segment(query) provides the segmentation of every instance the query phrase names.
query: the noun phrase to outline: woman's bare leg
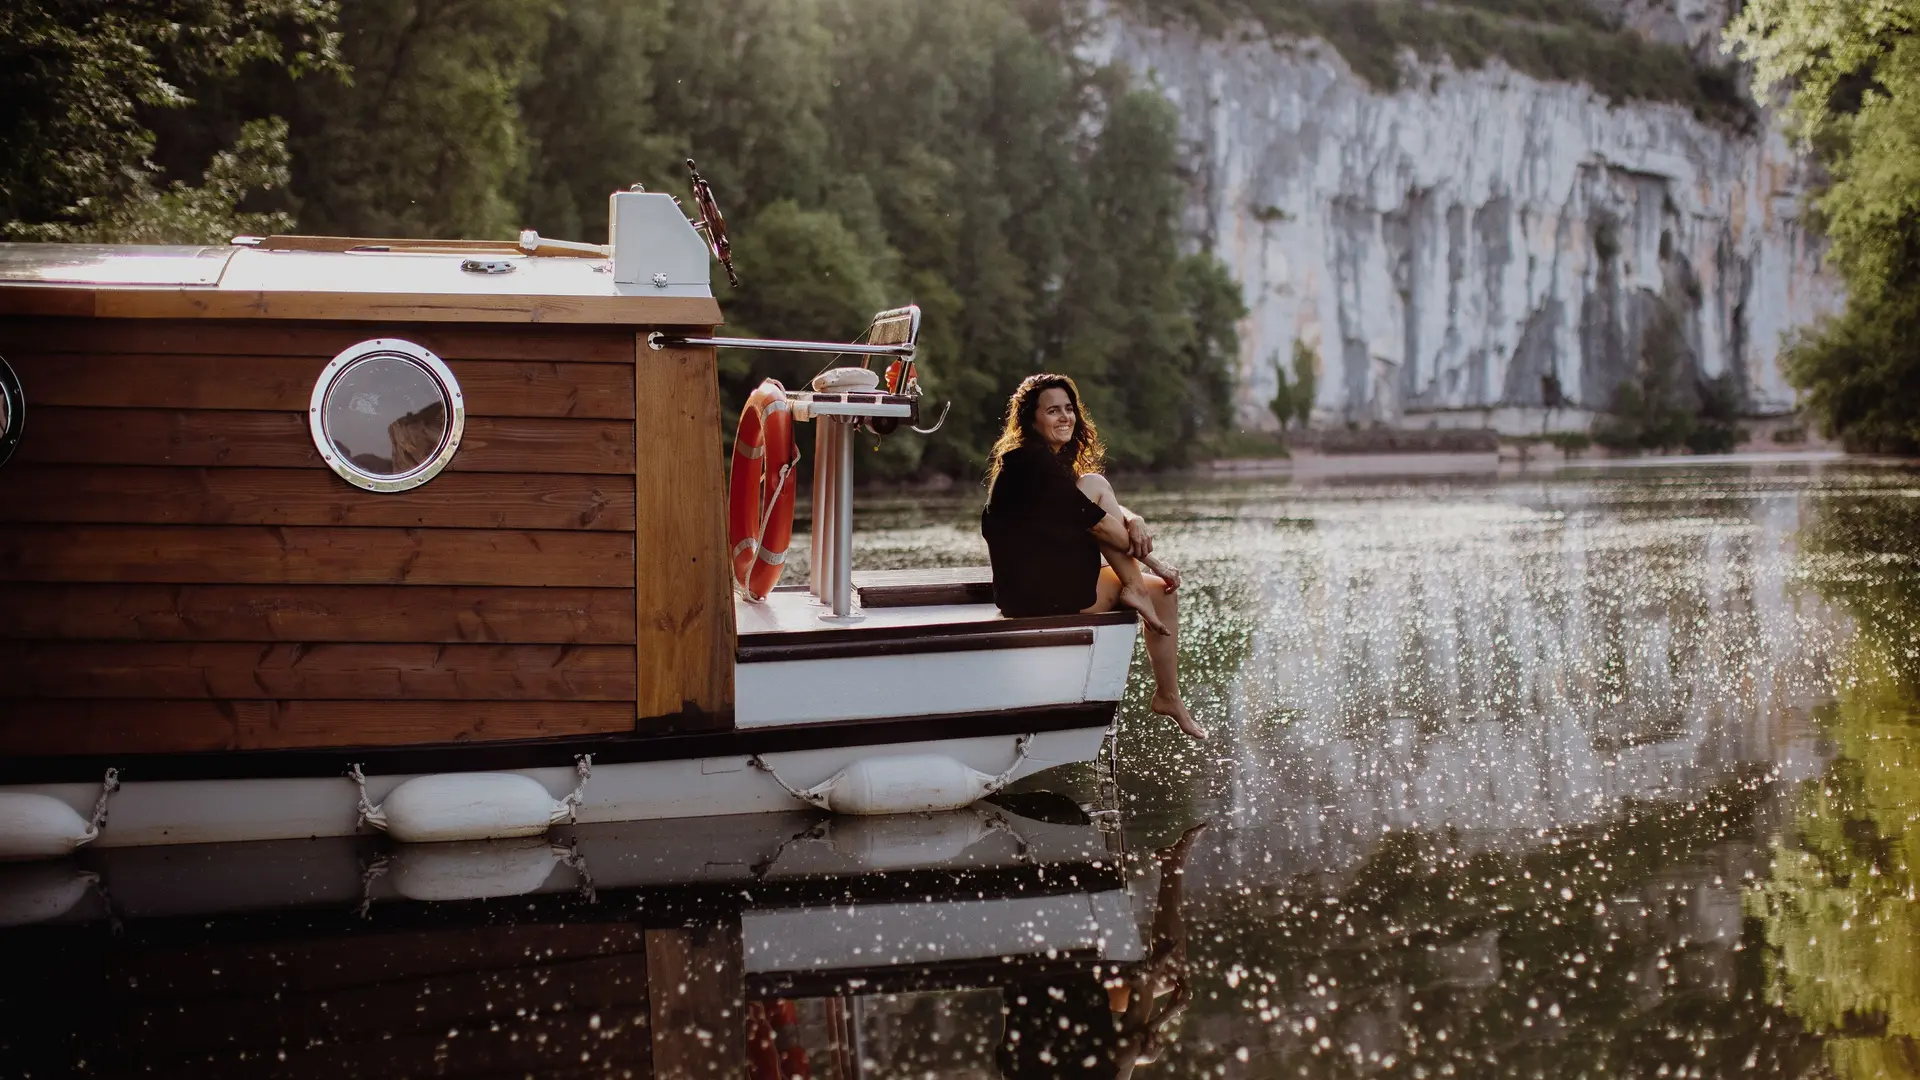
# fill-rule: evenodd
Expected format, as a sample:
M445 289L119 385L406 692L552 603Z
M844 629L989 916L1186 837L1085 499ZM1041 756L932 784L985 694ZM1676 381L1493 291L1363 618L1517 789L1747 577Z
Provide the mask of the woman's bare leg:
M1102 542L1099 547L1108 565L1102 568L1096 587L1096 602L1087 609L1088 613L1110 611L1120 607L1133 608L1150 630L1149 642L1172 634L1163 620L1161 607L1155 595L1164 591L1164 584L1157 578L1143 573L1134 559L1124 551Z
M1145 641L1156 683L1150 706L1151 711L1172 718L1189 737L1205 740L1207 732L1194 720L1179 691L1177 664L1178 598L1161 577L1141 572L1137 561L1126 552L1101 543L1101 551L1110 566L1102 572L1095 604L1089 611L1106 611L1122 605L1138 610L1151 631ZM1080 489L1110 513L1119 516L1120 507L1109 483L1096 473L1080 477Z

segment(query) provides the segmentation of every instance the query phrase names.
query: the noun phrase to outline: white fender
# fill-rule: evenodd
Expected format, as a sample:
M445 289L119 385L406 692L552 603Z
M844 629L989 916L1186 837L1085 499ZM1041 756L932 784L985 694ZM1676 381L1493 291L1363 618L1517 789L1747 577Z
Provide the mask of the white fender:
M942 864L956 859L993 830L976 812L963 811L947 813L882 817L837 818L830 825L827 839L836 853L857 863L862 869L887 870Z
M0 927L22 926L58 918L72 909L87 894L96 877L68 863L17 867L0 870Z
M403 782L391 791L378 809L389 835L408 843L497 839L541 835L554 822L557 810L564 821L568 811L540 783L524 775L505 773L429 774Z
M945 754L926 753L872 757L855 762L805 793L809 799L837 814L872 815L954 810L964 808L995 789L996 777L979 771Z
M98 832L65 802L46 795L22 793L0 793L0 859L30 859L63 857L96 837Z
M523 895L536 890L546 882L560 857L545 838L524 838L512 840L474 841L404 847L395 852L390 872L395 890L403 896L418 901L437 901L482 899Z

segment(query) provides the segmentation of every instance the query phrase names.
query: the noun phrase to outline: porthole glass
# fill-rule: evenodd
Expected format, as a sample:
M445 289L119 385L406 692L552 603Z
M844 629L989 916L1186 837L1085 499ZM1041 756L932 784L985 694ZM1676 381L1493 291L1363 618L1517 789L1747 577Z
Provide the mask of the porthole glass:
M24 432L25 402L21 387L16 374L4 359L0 357L0 465L4 465L15 450Z
M407 490L427 482L442 470L457 450L464 424L463 394L448 367L432 352L412 342L395 339L377 339L357 344L334 357L315 386L310 409L310 427L323 459L341 477L365 490L387 492Z

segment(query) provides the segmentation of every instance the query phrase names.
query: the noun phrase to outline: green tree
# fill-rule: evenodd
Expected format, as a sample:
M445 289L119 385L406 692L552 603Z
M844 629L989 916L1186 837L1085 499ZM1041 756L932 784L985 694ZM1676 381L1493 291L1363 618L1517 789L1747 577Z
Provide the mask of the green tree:
M86 200L77 219L45 223L15 223L7 230L14 238L31 241L81 243L224 244L239 234L268 235L292 230L293 220L286 211L244 212L239 207L250 195L285 189L289 178L286 122L277 118L246 122L233 148L216 153L197 188L175 180L161 191L150 181L133 184L116 199Z
M1294 376L1291 394L1295 420L1303 428L1308 426L1316 400L1319 358L1316 350L1296 337L1293 346L1292 361Z
M1847 606L1858 626L1834 708L1822 719L1836 754L1822 775L1802 785L1792 822L1774 841L1773 866L1765 886L1750 897L1750 912L1764 920L1771 961L1770 995L1823 1037L1832 1072L1844 1078L1910 1077L1920 1073L1920 966L1920 909L1913 900L1920 881L1920 660L1912 647L1912 621L1920 606L1920 580L1901 556L1910 556L1920 529L1920 513L1904 499L1871 496L1825 500L1803 534L1812 582L1827 597Z
M1268 404L1269 409L1277 419L1283 432L1290 428L1295 419L1296 407L1294 399L1295 391L1289 380L1286 368L1275 354L1271 361L1276 376L1276 393Z
M1596 420L1591 438L1605 447L1625 451L1661 451L1683 449L1702 454L1731 452L1743 436L1737 422L1739 394L1730 373L1705 381L1690 376L1691 358L1677 314L1663 305L1646 331L1637 373L1619 386L1607 413Z
M530 151L519 113L518 90L531 73L547 27L547 0L341 0L342 56L353 72L348 80L305 80L291 88L289 114L297 213L307 231L342 235L497 238L513 237L520 226L519 203Z
M1752 0L1728 28L1728 48L1754 65L1754 94L1764 102L1785 91L1787 112L1797 134L1813 148L1827 169L1828 183L1814 201L1818 221L1833 244L1828 259L1846 281L1849 299L1846 312L1799 335L1788 349L1785 368L1824 430L1861 449L1920 453L1920 340L1910 331L1920 306L1920 33L1920 0Z
M608 195L638 182L658 189L681 178L678 162L690 149L684 139L661 129L653 104L662 42L669 26L669 0L572 0L551 10L537 57L519 86L519 110L530 160L519 222L552 237L598 243L606 241Z
M269 67L294 76L337 67L336 7L325 0L158 0L137 5L112 4L102 0L19 0L0 8L0 173L0 223L12 238L200 241L281 222L241 216L237 207L253 192L284 183L286 127L271 121L247 126L237 144L213 157L200 190L167 179L154 161L154 116L189 108L200 91L231 82L250 68Z
M685 197L688 155L713 182L731 223L743 286L721 296L731 331L846 339L878 308L913 301L924 310L920 375L933 403L952 401L953 413L938 439L895 436L860 465L875 475L978 474L1012 386L1035 370L1063 370L1078 377L1122 467L1178 464L1228 416L1245 303L1227 268L1185 242L1179 225L1186 192L1175 110L1129 71L1087 60L1091 11L1077 0L512 0L251 0L240 12L323 12L334 78L290 79L302 23L272 22L282 52L240 62L135 148L184 178L208 173L202 187L112 192L95 214L118 236L204 238L287 227L284 219L240 218L242 212L292 210L306 231L351 235L505 237L526 226L559 238L602 240L607 193L636 183ZM762 375L797 383L812 375L818 359L735 353L724 360L723 389L733 406ZM167 12L207 9L221 0L169 0ZM273 140L272 116L286 117L285 155ZM272 185L280 203L261 203L258 189Z

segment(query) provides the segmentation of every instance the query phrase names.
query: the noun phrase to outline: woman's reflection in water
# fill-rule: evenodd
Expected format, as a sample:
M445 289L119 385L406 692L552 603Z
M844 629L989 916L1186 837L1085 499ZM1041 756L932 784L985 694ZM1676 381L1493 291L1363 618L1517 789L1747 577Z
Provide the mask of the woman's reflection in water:
M1007 1080L1066 1080L1070 1078L1110 1078L1128 1080L1138 1065L1156 1062L1164 1048L1167 1030L1188 1004L1191 995L1186 968L1186 930L1182 912L1185 863L1190 850L1208 823L1202 822L1188 829L1176 843L1157 852L1160 874L1149 955L1141 965L1102 983L1083 973L1033 978L1008 986L1004 992L1005 1033L996 1059Z

